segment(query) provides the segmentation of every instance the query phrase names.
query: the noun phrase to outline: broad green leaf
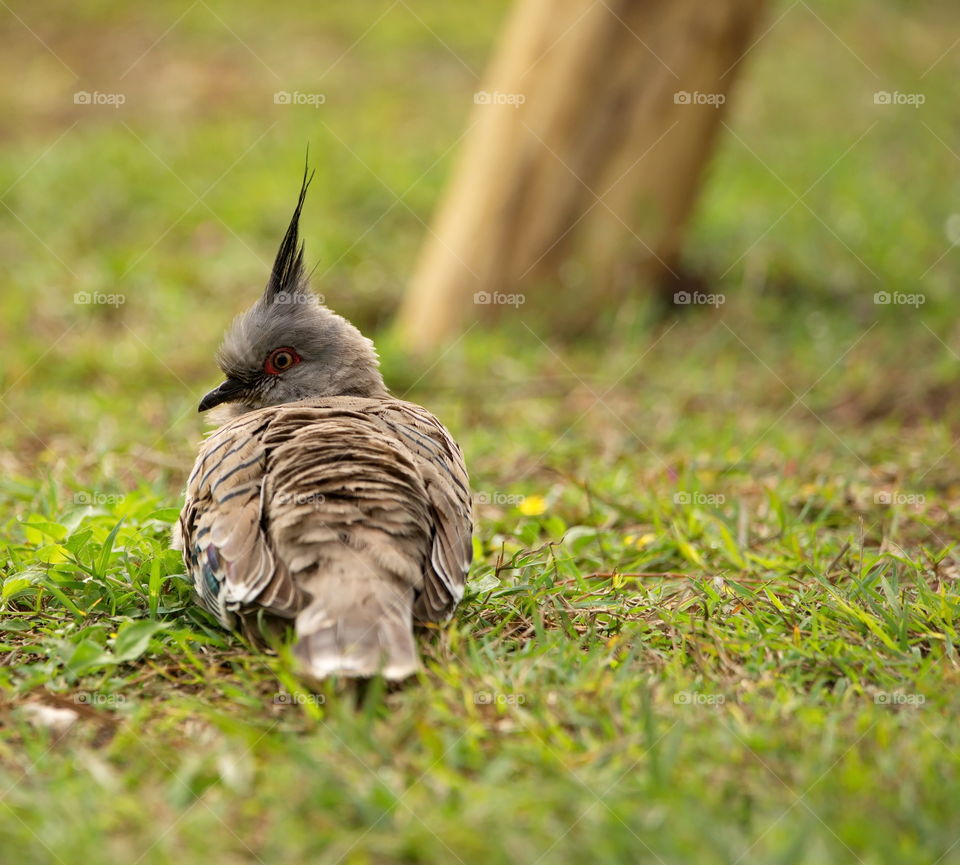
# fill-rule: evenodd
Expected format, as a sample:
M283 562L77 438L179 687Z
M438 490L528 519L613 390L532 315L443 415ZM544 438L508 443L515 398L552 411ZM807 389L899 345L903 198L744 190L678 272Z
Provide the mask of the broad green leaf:
M43 544L46 538L59 542L65 540L68 534L67 528L61 524L37 518L32 518L21 523L27 542L33 545Z
M174 523L180 515L180 509L176 507L169 507L155 510L146 516L145 520L155 520L166 523Z
M0 599L7 601L29 589L34 586L34 581L26 577L12 577L4 581L0 593Z
M147 651L152 637L160 631L168 627L166 623L153 620L140 620L133 622L128 622L121 626L113 646L115 661L119 663L137 659Z

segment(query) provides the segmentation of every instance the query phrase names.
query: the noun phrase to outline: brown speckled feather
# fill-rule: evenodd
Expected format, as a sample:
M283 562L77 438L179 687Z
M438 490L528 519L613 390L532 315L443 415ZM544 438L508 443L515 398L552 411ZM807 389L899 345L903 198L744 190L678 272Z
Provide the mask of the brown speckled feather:
M471 556L471 509L467 475L460 449L441 424L422 407L390 398L327 397L310 399L249 411L226 424L205 441L189 479L181 522L184 556L202 603L229 628L260 608L273 616L295 619L298 641L295 651L310 676L319 679L328 674L406 676L419 666L412 634L412 620L435 622L447 619L462 596Z

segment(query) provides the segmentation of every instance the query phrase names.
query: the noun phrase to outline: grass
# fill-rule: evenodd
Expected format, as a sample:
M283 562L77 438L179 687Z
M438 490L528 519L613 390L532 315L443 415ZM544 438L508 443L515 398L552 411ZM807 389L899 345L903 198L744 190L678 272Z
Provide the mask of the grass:
M956 536L960 522L956 372L960 340L948 224L956 212L953 93L960 48L948 52L958 16L946 3L780 4L745 76L690 233L688 260L727 302L667 318L640 296L603 315L594 331L573 340L525 307L469 334L432 367L402 356L384 335L444 180L484 61L507 4L354 4L335 9L196 5L161 39L184 6L160 3L134 17L119 3L67 7L54 24L20 12L48 51L9 13L0 16L0 70L23 85L0 96L9 124L0 143L3 194L0 393L8 422L0 431L0 847L13 863L342 862L950 863L960 861ZM256 296L289 211L306 141L319 171L303 221L319 292L380 339L392 389L435 410L463 443L478 499L477 555L466 598L451 627L422 635L425 672L406 688L301 690L286 654L257 655L195 607L168 534L202 427L194 407L216 376L211 357L227 319ZM80 109L70 95L78 88L128 94L122 109ZM325 92L324 110L273 106L279 89ZM874 106L877 89L925 93L921 109ZM923 293L920 307L874 304L876 291ZM119 307L72 303L82 291L124 294ZM57 728L55 710L77 713L70 729Z

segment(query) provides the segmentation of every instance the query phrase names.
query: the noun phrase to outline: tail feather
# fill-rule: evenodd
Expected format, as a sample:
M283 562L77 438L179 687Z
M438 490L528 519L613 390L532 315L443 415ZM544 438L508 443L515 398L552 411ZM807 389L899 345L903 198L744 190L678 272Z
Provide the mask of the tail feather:
M351 677L369 677L380 674L388 679L399 680L415 673L420 667L413 631L412 609L413 591L389 579L353 579L346 581L320 578L310 589L313 599L297 617L294 653L306 678L319 680L335 675Z

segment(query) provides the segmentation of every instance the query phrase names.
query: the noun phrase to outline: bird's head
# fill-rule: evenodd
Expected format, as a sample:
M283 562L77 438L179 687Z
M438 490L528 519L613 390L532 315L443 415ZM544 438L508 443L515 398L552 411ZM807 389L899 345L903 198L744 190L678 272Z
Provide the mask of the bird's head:
M385 396L386 392L373 343L348 321L325 307L309 288L303 264L303 247L298 238L298 223L311 177L305 173L296 208L277 255L264 294L254 305L236 318L228 330L217 355L217 363L227 379L202 399L199 406L201 413L220 405L219 420L224 421L250 410L304 399L347 395L368 397Z

